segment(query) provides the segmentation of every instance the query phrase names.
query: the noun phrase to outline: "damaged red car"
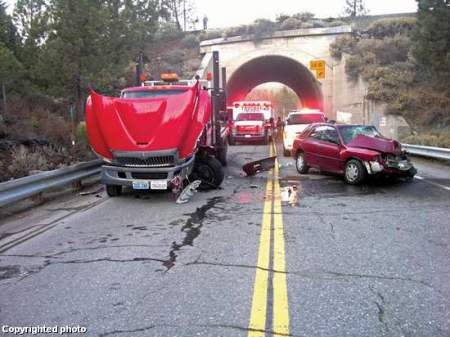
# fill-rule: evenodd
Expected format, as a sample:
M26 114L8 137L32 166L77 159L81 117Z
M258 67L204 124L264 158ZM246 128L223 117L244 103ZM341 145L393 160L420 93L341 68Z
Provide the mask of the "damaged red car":
M362 125L345 125L326 123L318 123L311 125L300 134L294 142L291 154L295 158L297 171L301 174L306 174L311 167L322 171L338 173L343 175L346 182L353 185L360 184L369 176L381 176L402 177L410 179L416 174L416 170L401 147L400 143L395 140L383 137L374 126Z

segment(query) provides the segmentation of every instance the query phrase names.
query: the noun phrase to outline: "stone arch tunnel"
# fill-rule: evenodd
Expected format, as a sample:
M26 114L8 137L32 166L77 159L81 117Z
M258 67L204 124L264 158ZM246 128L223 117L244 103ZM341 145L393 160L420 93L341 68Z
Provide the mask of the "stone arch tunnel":
M272 55L267 55L255 58L243 64L232 73L227 83L227 90L228 104L232 104L232 102L243 100L252 89L261 84L269 82L279 82L291 88L301 100L303 106L323 110L323 97L320 84L306 66L301 63L286 56Z

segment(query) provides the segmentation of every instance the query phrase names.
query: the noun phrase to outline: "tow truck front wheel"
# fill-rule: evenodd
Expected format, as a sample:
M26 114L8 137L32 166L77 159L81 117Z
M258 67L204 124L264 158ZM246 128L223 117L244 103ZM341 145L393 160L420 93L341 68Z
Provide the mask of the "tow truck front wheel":
M204 190L218 188L222 182L224 178L224 173L223 168L220 162L214 157L208 155L197 159L194 168L191 178L193 180L200 180L201 182L199 189Z
M109 197L113 197L120 196L122 193L122 186L116 185L106 185L106 190L107 194Z

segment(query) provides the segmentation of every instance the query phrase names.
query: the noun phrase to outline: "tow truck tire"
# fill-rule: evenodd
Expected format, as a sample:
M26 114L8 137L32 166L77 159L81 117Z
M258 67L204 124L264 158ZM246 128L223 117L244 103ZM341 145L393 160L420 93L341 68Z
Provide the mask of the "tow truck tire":
M344 173L344 178L345 182L351 185L357 185L362 183L365 179L367 174L366 175L366 170L363 164L359 160L355 159L351 159L346 163Z
M227 166L227 159L228 145L228 141L226 140L225 139L223 147L219 150L217 154L217 158L222 165L223 166Z
M106 185L106 190L107 194L109 197L113 197L120 196L122 193L122 186L118 185Z
M202 158L197 159L191 179L194 180L201 180L202 182L199 187L199 190L206 190L218 188L221 184L224 178L224 171L222 165L216 158L209 155L207 155Z

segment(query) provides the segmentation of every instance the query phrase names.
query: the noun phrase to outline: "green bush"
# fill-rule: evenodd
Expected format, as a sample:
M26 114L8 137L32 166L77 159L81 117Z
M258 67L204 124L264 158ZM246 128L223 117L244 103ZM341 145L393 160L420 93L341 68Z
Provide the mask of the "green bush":
M196 35L192 34L188 34L182 39L180 43L182 48L188 49L192 49L200 47L199 46L199 40Z
M281 25L281 29L284 30L290 30L297 29L301 27L301 21L293 17L290 17L282 22Z
M221 38L224 32L223 30L219 29L215 29L211 30L203 31L200 35L200 41L209 40L220 38Z
M415 28L416 24L416 19L411 17L412 18L408 18L390 18L378 20L372 23L368 28L366 32L370 37L380 39L387 37L393 37L397 35L405 35L409 36Z
M434 132L424 133L412 135L407 136L401 139L402 143L429 146L433 146L446 148L450 148L450 130L449 129L438 132Z
M265 36L272 35L275 30L275 23L269 20L265 19L257 19L251 27L253 31L252 32L253 35L256 40L260 39Z
M345 36L338 37L334 42L330 44L330 52L333 58L341 59L342 55L342 53L353 54L355 50L355 48L357 41L352 37L344 35Z

